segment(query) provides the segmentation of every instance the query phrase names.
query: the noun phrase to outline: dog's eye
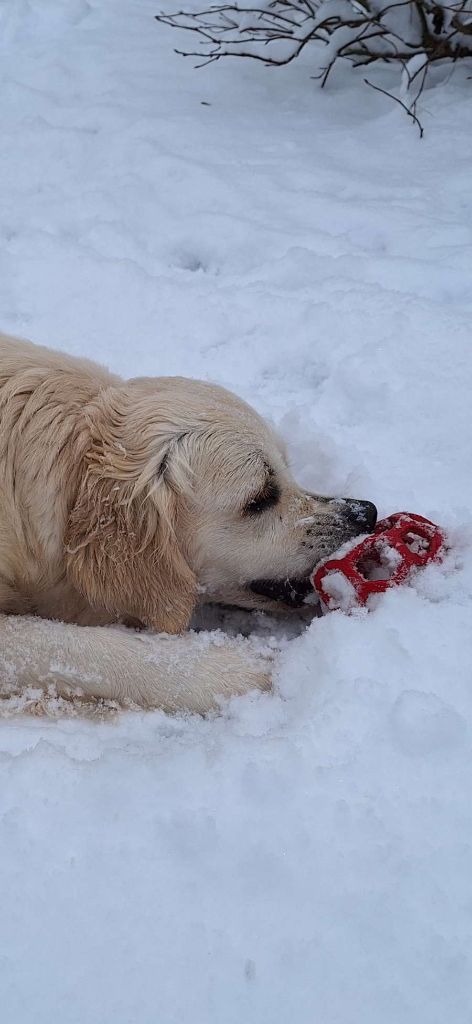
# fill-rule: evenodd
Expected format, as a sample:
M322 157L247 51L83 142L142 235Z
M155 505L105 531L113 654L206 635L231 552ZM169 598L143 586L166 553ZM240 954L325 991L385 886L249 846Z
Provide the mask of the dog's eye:
M274 483L270 483L263 491L247 502L243 509L243 515L248 516L261 514L278 503L280 496L280 492L278 486Z

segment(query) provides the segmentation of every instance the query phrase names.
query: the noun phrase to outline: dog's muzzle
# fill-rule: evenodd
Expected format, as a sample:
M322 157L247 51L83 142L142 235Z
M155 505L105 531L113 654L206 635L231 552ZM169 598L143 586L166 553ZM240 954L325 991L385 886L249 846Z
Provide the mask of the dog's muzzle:
M339 501L340 510L340 514L352 531L353 536L364 533L368 533L374 530L377 520L377 509L373 502L355 499L347 498Z
M339 507L338 516L343 528L333 535L332 551L351 538L372 532L375 527L377 519L377 508L372 502L355 499L347 498L339 500ZM258 595L293 608L302 607L308 596L313 594L313 588L309 575L299 578L269 579L255 580L248 584L248 589ZM326 550L325 558L329 554Z

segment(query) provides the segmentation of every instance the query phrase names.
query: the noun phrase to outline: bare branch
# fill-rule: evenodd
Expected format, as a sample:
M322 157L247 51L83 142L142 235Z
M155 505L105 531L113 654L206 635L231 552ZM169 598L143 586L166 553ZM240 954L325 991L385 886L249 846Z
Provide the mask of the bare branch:
M201 10L158 14L155 19L160 23L192 33L199 39L199 49L175 51L185 56L196 58L200 67L227 57L249 58L274 67L284 66L296 59L310 42L319 48L318 74L311 76L319 79L323 88L338 60L349 60L353 66L368 65L378 62L401 65L408 92L416 79L420 83L415 97L409 105L386 90L365 79L366 84L399 103L418 127L422 137L423 129L416 112L417 104L422 94L429 69L434 62L472 57L472 0L382 0L259 0L259 5L243 7L236 3L215 4ZM323 61L321 54L329 45L328 61Z
M386 90L377 85L374 84L367 79L364 79L365 84L388 97L390 99L397 103L404 109L408 116L412 119L419 129L420 138L422 138L424 133L424 128L413 110L406 105L402 100Z

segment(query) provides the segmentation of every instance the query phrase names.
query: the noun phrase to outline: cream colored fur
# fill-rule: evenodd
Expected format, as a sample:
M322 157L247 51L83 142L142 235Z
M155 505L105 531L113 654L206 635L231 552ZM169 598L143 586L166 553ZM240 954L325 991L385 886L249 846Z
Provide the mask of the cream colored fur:
M318 551L327 550L337 514L326 502L300 490L291 478L282 444L257 413L231 393L211 384L179 378L143 378L126 382L93 363L0 335L0 606L1 680L10 685L15 674L18 685L33 683L69 690L71 677L87 695L133 700L146 706L204 711L214 707L216 693L239 693L268 684L268 665L255 657L250 644L209 644L204 651L197 636L151 638L160 655L149 661L146 636L98 627L115 622L139 623L159 633L182 634L187 630L196 602L203 598L251 607L273 607L272 602L249 591L250 580L307 575ZM281 495L276 507L254 517L243 511L264 485L269 467ZM23 617L34 615L55 623Z
M48 691L52 689L62 697L69 698L77 694L106 701L116 701L125 706L134 704L146 708L159 708L169 712L194 712L202 714L220 708L222 699L256 690L270 688L271 661L247 640L192 633L183 636L153 635L109 627L81 627L37 618L17 616L0 616L0 693L5 697L23 692L27 689Z

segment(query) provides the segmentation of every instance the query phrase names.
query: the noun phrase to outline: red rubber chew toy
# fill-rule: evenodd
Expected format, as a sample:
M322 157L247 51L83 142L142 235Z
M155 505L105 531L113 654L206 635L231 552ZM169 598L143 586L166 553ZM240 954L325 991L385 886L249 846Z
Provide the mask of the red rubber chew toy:
M439 527L421 516L409 513L400 512L392 515L378 523L374 533L366 537L344 556L330 558L316 569L311 578L313 586L326 608L330 610L341 608L348 610L354 606L365 605L370 595L383 593L392 586L402 583L414 569L422 567L432 560L440 561L444 552L445 538Z

